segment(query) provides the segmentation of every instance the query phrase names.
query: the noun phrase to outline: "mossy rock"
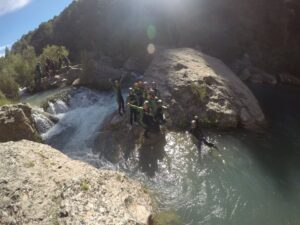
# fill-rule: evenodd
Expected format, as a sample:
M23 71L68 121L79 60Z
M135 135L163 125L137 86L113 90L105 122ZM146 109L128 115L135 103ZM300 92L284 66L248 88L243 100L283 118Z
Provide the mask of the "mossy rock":
M191 85L191 89L193 94L197 97L200 102L204 102L207 97L207 86L204 84L195 84L195 83Z

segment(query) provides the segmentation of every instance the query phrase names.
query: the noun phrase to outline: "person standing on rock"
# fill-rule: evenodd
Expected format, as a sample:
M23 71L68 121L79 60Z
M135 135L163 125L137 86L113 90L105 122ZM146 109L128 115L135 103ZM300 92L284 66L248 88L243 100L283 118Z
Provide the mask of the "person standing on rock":
M123 75L119 80L115 80L114 83L110 78L109 80L112 86L116 96L116 100L118 104L118 110L120 115L123 115L125 113L124 100L121 89L121 84L123 80Z
M156 82L153 81L151 84L151 88L154 92L155 96L157 96L159 99L161 97L160 94L159 90L158 90Z
M166 121L164 114L164 110L168 109L166 108L168 107L164 106L162 100L159 99L157 102L157 106L156 111L154 115L154 119L157 124L158 122L158 125L163 125L167 122Z
M143 92L142 88L141 88L139 83L137 82L135 83L134 84L133 88L135 95L136 95L138 100L138 104L136 105L141 106L143 105L144 98L143 100Z
M145 138L149 138L148 134L150 130L153 130L154 124L153 116L151 112L151 111L148 100L147 102L146 100L143 105L143 107L138 107L140 106L133 105L129 103L128 104L129 107L134 109L138 111L140 114L140 122L145 131L144 132L144 136Z
M129 88L129 94L127 99L127 103L131 104L132 105L139 105L138 99L133 89L134 88ZM133 123L133 122L137 122L137 110L131 107L130 108L130 123L132 127Z

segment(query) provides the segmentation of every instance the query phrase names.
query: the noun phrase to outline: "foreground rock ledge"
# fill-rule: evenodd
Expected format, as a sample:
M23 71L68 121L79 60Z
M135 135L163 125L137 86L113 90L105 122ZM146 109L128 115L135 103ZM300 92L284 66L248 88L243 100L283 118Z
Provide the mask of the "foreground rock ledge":
M72 160L63 154L49 146L28 141L21 141L19 142L9 142L0 144L0 224L70 224L74 225L78 224L133 225L141 225L145 223L147 217L152 210L150 198L141 184L125 177L123 174L111 171L102 171L81 162Z
M169 49L158 52L150 66L145 73L145 78L151 81L156 81L162 93L162 98L170 105L169 112L169 118L172 122L173 127L187 127L194 114L198 115L204 125L205 124L220 128L235 128L239 126L249 129L257 129L265 125L265 117L255 97L243 82L222 62L218 59L211 57L193 49L186 48L180 49Z

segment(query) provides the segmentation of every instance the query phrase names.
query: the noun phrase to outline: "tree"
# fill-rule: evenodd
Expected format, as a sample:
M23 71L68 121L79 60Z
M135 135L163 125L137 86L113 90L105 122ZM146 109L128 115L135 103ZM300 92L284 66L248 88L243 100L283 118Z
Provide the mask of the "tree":
M7 46L5 49L5 57L8 57L10 52L9 48Z
M63 46L59 46L53 45L49 46L49 44L47 47L43 49L43 53L39 56L39 60L42 64L43 65L45 64L46 60L47 57L52 60L57 65L59 63L59 59L69 55L69 51Z

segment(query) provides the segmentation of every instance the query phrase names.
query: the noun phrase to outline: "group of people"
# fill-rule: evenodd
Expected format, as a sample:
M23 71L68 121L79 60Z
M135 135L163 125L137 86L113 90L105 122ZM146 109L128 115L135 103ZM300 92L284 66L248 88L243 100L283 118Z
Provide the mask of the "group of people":
M36 87L39 87L41 83L41 79L45 77L47 77L49 78L55 75L55 72L60 69L64 66L69 67L70 65L70 61L68 57L66 56L62 56L64 57L59 57L58 63L48 57L47 56L44 65L42 66L40 62L37 63L35 71L35 75L34 79Z
M165 124L166 120L165 121L164 110L168 108L164 106L160 97L160 93L155 82L150 83L141 81L136 81L133 86L129 88L128 96L126 101L130 111L130 124L139 123L145 130L144 134L145 138L148 138L148 132L160 132L160 126ZM122 115L125 113L125 102L122 93L121 84L123 80L123 76L122 78L114 81L110 80L115 92L118 105L119 109L119 114Z
M133 123L139 123L144 129L144 137L148 139L148 132L160 132L160 127L166 123L164 112L167 108L167 107L163 105L163 102L160 98L160 93L155 82L150 83L141 81L136 81L133 86L129 88L129 93L127 99L127 104L129 108L130 112L130 124L133 125ZM210 147L217 147L212 143L208 142L203 134L198 116L194 116L191 122L189 132L196 140L197 147L201 150L202 143ZM123 80L123 76L121 78L113 82L111 79L109 80L113 88L116 95L116 99L118 104L119 114L122 115L126 112L125 109L125 102L122 93L121 85Z

